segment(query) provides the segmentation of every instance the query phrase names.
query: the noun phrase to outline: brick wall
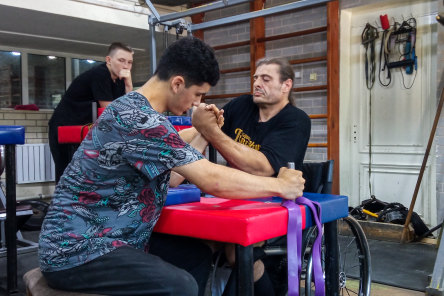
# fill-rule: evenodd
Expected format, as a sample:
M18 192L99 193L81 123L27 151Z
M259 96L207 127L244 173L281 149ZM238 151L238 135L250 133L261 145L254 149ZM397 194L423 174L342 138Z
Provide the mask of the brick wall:
M326 6L322 6L268 17L265 18L267 36L302 30L326 25ZM323 55L326 51L325 32L308 36L285 39L266 43L266 57L286 57L290 59L296 59ZM442 112L435 138L435 159L430 161L436 161L436 181L438 221L442 221L444 217L444 112ZM249 40L249 22L205 30L205 41L213 46L240 41ZM301 78L295 80L295 87L326 84L326 66L324 62L293 66L295 71L301 73ZM218 85L211 90L211 94L249 92L249 72L244 73L223 74ZM299 93L293 95L295 104L309 114L321 114L326 113L326 91ZM216 51L222 69L249 66L249 45L239 48ZM438 73L436 73L437 85L437 103L444 84L444 26L440 26L438 30ZM245 4L218 11L206 12L205 21L247 12L250 6ZM326 120L312 120L311 142L326 142ZM383 3L383 0L340 0L340 9L347 9L370 4ZM321 161L326 160L326 148L308 148L305 160ZM287 0L266 0L266 8L291 2ZM210 102L222 106L231 99L218 99ZM317 80L311 82L309 78L311 73L317 73ZM444 12L444 4L439 0L439 11Z
M42 143L48 143L48 122L53 112L49 110L45 111L23 111L7 109L0 109L0 125L16 125L25 126L25 144ZM45 182L43 183L20 184L16 186L16 190L17 200L23 200L33 198L46 198L52 196L54 189L54 182ZM1 177L2 181L4 181L5 176L4 173Z
M266 42L266 57L284 57L290 60L321 56L325 56L327 51L326 38L326 32L304 36ZM326 26L326 6L311 8L265 17L266 36L270 36L304 30L322 26ZM213 46L241 41L250 40L250 26L248 21L240 23L205 30L204 38L206 42ZM326 75L326 61L308 64L294 65L293 69L300 74L300 78L295 78L294 87L320 85L327 84ZM250 72L241 72L239 73L222 74L219 84L211 89L211 94L221 94L245 92L250 92ZM313 92L295 93L292 97L295 105L303 110L308 114L325 114L327 109L326 91L315 91ZM249 45L235 48L215 51L221 68L222 69L250 66L250 50ZM249 11L249 4L243 4L228 8L205 13L205 21L247 12ZM327 138L326 120L312 120L312 130L310 142L317 143L325 143ZM306 155L306 161L324 161L327 157L327 150L323 148L308 148ZM288 0L266 1L266 8L293 2ZM210 101L220 107L230 100L230 99L219 99ZM316 72L317 79L312 81L309 76Z
M7 109L0 109L0 125L16 125L25 126L25 143L29 144L38 143L48 143L48 121L52 115L52 111L23 111Z

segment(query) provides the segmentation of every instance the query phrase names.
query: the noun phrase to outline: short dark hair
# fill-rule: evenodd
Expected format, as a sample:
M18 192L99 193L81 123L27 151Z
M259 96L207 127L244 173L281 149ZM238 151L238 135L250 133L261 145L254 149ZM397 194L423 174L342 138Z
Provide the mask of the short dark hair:
M214 51L211 47L196 37L189 36L180 39L171 44L164 52L161 57L154 75L156 75L160 80L165 81L169 80L172 76L179 75L184 77L185 85L187 88L193 85L201 85L206 82L213 86L217 84L220 76L218 63L215 56Z
M134 50L128 45L124 43L118 42L114 42L108 47L107 56L111 56L113 54L119 49L129 52L133 54L134 54Z
M294 71L292 67L289 62L285 59L279 58L263 58L259 60L258 60L256 64L256 68L262 65L267 65L274 64L279 66L279 73L280 77L279 78L281 83L282 83L288 79L291 79L293 84L294 83L295 77ZM292 88L291 87L288 97L289 101L290 100L292 92Z

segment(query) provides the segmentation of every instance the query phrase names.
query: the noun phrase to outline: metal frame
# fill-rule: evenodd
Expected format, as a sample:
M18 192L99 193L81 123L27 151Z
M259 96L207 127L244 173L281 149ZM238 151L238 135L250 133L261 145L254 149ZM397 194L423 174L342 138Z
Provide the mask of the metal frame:
M209 4L190 9L180 12L167 14L162 16L161 17L150 0L144 0L152 13L148 19L151 41L151 64L152 74L154 74L157 64L155 33L155 25L161 25L178 28L178 26L188 29L188 34L192 34L193 31L197 30L210 28L237 22L249 20L255 18L262 17L300 8L322 4L332 0L303 0L296 2L282 5L234 16L227 17L212 21L205 22L198 24L189 24L183 25L187 22L178 19L196 14L248 2L252 0L225 0L213 2ZM175 19L175 22L167 22Z
M161 17L152 4L150 0L145 0L152 13L148 18L151 40L151 63L152 75L155 71L157 62L156 54L155 25L162 25L172 27L183 26L182 22L172 23L168 21L192 15L251 1L252 0L227 0L217 1L209 4L186 10L182 12L168 14ZM242 14L223 18L198 24L187 24L186 28L189 34L196 30L205 29L266 16L300 8L324 4L332 0L300 0L300 1ZM327 295L339 295L339 280L338 276L339 264L338 260L337 220L329 223L325 224L326 244L329 250L327 255L332 259L326 265L326 271ZM252 270L253 262L252 246L243 247L245 246L236 245L236 271L238 275L237 290L237 295L253 295L253 274Z

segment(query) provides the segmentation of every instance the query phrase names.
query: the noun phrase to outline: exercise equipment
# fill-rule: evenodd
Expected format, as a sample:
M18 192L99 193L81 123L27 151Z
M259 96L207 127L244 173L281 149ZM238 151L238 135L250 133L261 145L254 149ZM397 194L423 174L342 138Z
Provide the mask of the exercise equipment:
M17 228L16 205L16 174L15 161L16 155L15 146L19 144L24 144L25 140L25 128L22 126L0 126L0 145L5 145L5 159L6 181L6 208L5 235L7 259L7 289L9 293L13 293L17 292Z

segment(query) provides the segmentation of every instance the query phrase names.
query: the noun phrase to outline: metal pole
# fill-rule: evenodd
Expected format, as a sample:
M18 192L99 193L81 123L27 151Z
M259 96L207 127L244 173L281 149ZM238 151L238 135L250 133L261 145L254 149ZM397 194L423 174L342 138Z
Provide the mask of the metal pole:
M219 19L198 24L191 25L191 31L197 30L224 25L231 23L247 20L259 17L267 16L269 15L296 9L304 7L316 5L324 3L331 1L332 0L302 0L297 2L291 3L257 11L251 12L229 17Z
M160 15L157 11L153 4L152 4L150 0L145 0L145 1L148 6L148 7L157 20L158 22L160 19Z
M153 76L157 66L156 46L155 33L155 25L152 19L152 16L149 16L149 27L151 38L151 72Z
M337 220L334 221L324 224L325 233L324 231L325 249L325 291L326 295L331 296L339 296L339 252L338 239L337 228L338 230Z
M246 247L236 244L235 248L236 252L236 268L235 272L237 273L237 280L236 295L241 296L254 296L254 289L253 266L253 249L252 245Z
M15 153L16 153L14 144L5 145L5 158L6 162L5 166L6 174L6 222L5 224L6 232L5 236L7 252L7 289L10 294L17 292L17 239L16 235L17 231L16 204L16 178Z
M401 237L401 242L407 242L409 239L408 235L409 231L409 223L410 223L417 197L421 183L425 170L428 158L432 145L434 137L440 117L441 111L443 107L444 103L444 89L443 87L441 94L440 100L435 116L434 122L430 133L428 142L427 146L420 171L414 191L407 216L405 222Z
M201 13L226 7L241 4L243 3L253 1L251 0L228 0L224 1L218 1L204 5L198 7L185 10L180 12L172 13L160 16L160 18L158 18L159 22L167 21L185 17L200 13ZM149 2L149 0L145 1Z

